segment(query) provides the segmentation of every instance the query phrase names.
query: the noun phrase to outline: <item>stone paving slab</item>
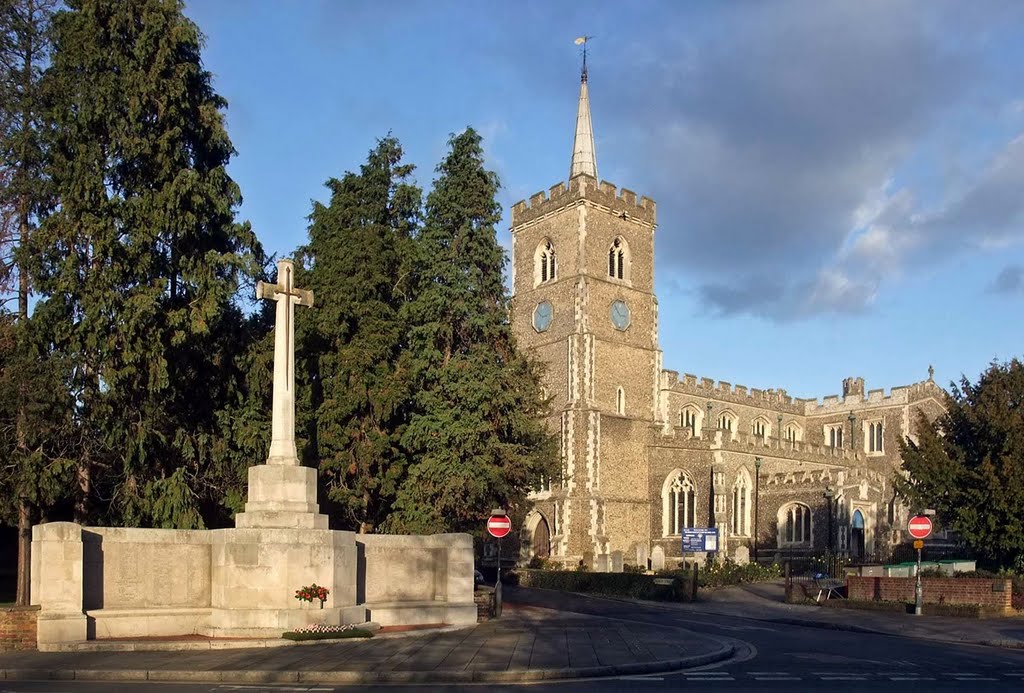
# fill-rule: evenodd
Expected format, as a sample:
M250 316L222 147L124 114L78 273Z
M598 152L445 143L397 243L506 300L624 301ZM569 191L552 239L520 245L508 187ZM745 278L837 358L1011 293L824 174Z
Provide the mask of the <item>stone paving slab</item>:
M735 650L729 641L673 627L631 623L542 609L506 607L504 618L457 630L419 631L399 639L343 640L302 643L302 647L261 647L249 649L179 651L28 652L0 653L0 680L125 680L277 683L519 682L649 673L682 669L727 659Z

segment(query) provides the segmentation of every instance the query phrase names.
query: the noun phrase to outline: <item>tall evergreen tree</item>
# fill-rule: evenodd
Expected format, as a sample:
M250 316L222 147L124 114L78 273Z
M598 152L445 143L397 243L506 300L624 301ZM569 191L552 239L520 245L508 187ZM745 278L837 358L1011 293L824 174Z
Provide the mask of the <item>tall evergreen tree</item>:
M505 254L496 239L495 226L500 221L500 208L495 198L499 185L496 175L485 169L480 137L472 128L450 138L450 151L437 170L438 176L427 199L424 227L416 242L413 298L406 309L411 326L405 361L415 380L414 412L402 440L415 459L387 524L388 531L431 532L476 529L493 506L518 507L542 475L552 475L556 461L554 440L542 425L545 412L536 365L517 351L508 318L508 299L502 276Z
M54 56L44 81L53 108L49 171L60 206L31 238L35 286L44 297L35 310L58 356L70 365L70 380L82 442L77 452L76 520L97 520L97 499L110 509L108 519L134 525L199 527L216 431L216 416L232 390L230 363L236 354L243 315L232 303L239 286L259 269L262 251L249 226L233 222L240 190L224 169L234 151L223 125L224 100L214 92L200 59L201 35L176 0L70 0L69 10L54 17Z
M987 562L997 567L1024 569L1024 383L1024 362L1016 359L1004 364L994 363L973 384L964 377L959 386L954 385L947 401L947 412L932 422L919 419L917 441L907 440L902 447L904 475L897 476L894 482L897 490L915 509L934 508L943 525L952 529Z
M301 361L297 371L304 380L299 416L307 438L303 456L312 464L319 464L321 480L341 526L365 533L374 531L387 515L408 465L399 441L408 417L409 375L400 365L400 354L407 335L400 310L406 298L411 237L420 212L421 191L408 181L414 167L401 163L402 150L397 140L389 136L379 142L359 171L326 182L332 196L328 205L316 203L310 218L309 243L300 250L301 264L309 269L297 277L318 296L310 318L299 323L296 348Z
M16 410L8 410L14 436L7 470L16 482L18 543L17 603L27 604L29 600L31 529L40 502L48 501L48 494L34 492L43 487L32 481L47 479L49 467L35 468L47 464L41 448L31 439L48 426L38 418L39 410L31 404L27 394L37 395L39 368L51 365L46 355L33 353L29 345L27 320L30 294L29 274L24 267L28 243L40 217L51 204L43 168L44 157L45 107L41 86L41 76L50 52L50 24L56 0L0 0L0 264L0 288L5 300L12 291L16 299L18 325L11 323L4 328L10 333L21 333L13 343L14 352L7 352L8 363L33 364L27 368L12 368L6 373L13 379L5 382L14 387ZM0 426L6 427L6 416Z

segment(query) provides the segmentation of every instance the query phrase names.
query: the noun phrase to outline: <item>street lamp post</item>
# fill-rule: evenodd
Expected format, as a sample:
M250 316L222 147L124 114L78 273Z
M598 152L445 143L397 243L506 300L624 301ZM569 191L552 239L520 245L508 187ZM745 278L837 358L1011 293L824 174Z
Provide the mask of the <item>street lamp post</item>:
M783 432L782 429L783 415L779 414L777 417L777 434L778 446L780 450L782 447Z
M709 401L706 405L707 415L705 423L705 430L710 431L716 430L717 426L712 427L712 415L713 403Z
M826 500L828 507L828 549L831 556L834 552L834 543L833 538L834 534L833 529L833 508L835 492L830 486L826 486L823 496Z
M856 443L855 428L856 416L852 413L848 416L848 420L850 424L850 448L852 453L856 456Z
M759 475L763 461L761 457L755 457L754 465L755 467L755 497L754 520L753 534L754 562L758 565L759 551Z

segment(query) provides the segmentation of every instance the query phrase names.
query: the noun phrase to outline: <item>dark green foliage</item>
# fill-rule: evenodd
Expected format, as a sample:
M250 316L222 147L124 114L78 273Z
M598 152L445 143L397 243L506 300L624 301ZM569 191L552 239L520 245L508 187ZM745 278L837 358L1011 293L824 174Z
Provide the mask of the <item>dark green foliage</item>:
M9 500L0 504L0 522L17 525L19 507L15 500L24 500L34 509L47 510L68 497L68 490L73 482L75 429L73 422L73 403L64 385L67 367L54 356L49 356L40 349L31 321L15 321L10 314L0 316L0 497Z
M296 276L301 286L314 290L316 306L298 322L297 351L300 386L299 422L307 437L303 455L310 464L317 464L339 528L370 532L384 521L407 470L407 455L400 442L408 417L411 393L409 372L399 361L408 334L401 310L407 295L412 234L421 206L421 191L409 182L412 166L401 163L402 149L395 138L381 139L359 171L327 182L331 197L329 205L315 204L310 218L309 243L298 254L305 271Z
M691 600L692 594L691 574L682 572L662 577L633 573L598 573L586 571L548 570L516 569L519 586L565 591L626 596L639 599L685 602ZM656 583L655 580L670 580L671 584L665 585Z
M223 127L224 100L215 93L200 60L201 35L174 0L75 0L54 19L54 57L44 81L52 107L49 175L61 204L32 237L33 279L43 297L34 312L53 352L67 367L80 439L77 451L76 519L165 527L203 527L205 510L226 492L218 486L225 475L216 469L219 415L234 400L240 380L236 361L245 348L246 321L233 301L240 286L260 270L262 250L247 224L235 224L233 216L241 195L224 168L234 151Z
M903 467L907 475L894 478L895 488L914 510L934 507L941 523L953 530L987 563L1020 571L1024 568L1024 458L1024 363L1015 359L1006 364L993 363L974 384L963 378L959 386L953 385L946 413L931 423L922 417L919 421L917 442L907 440L902 444Z
M417 461L399 490L394 513L387 522L387 531L421 533L475 530L494 506L518 507L542 475L555 476L555 442L542 425L546 409L540 393L538 368L516 350L508 319L508 301L502 275L505 258L494 233L501 214L495 198L499 185L495 175L484 168L480 137L471 128L451 138L449 154L437 169L439 175L427 199L424 228L416 240L412 300L408 306L409 344L403 363L415 380L413 413L402 440Z
M769 582L782 576L781 566L774 564L764 566L754 563L739 564L729 559L723 561L708 560L705 565L698 572L698 586L710 588L758 582Z

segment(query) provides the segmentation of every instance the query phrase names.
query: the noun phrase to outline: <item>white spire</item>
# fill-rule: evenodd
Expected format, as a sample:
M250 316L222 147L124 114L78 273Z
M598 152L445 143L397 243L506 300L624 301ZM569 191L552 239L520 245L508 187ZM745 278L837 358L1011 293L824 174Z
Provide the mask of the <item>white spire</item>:
M597 178L596 156L591 119L587 80L586 55L584 51L584 59L581 77L581 84L570 174L570 179L581 174L585 174ZM582 42L585 51L587 37L577 38L577 44Z

